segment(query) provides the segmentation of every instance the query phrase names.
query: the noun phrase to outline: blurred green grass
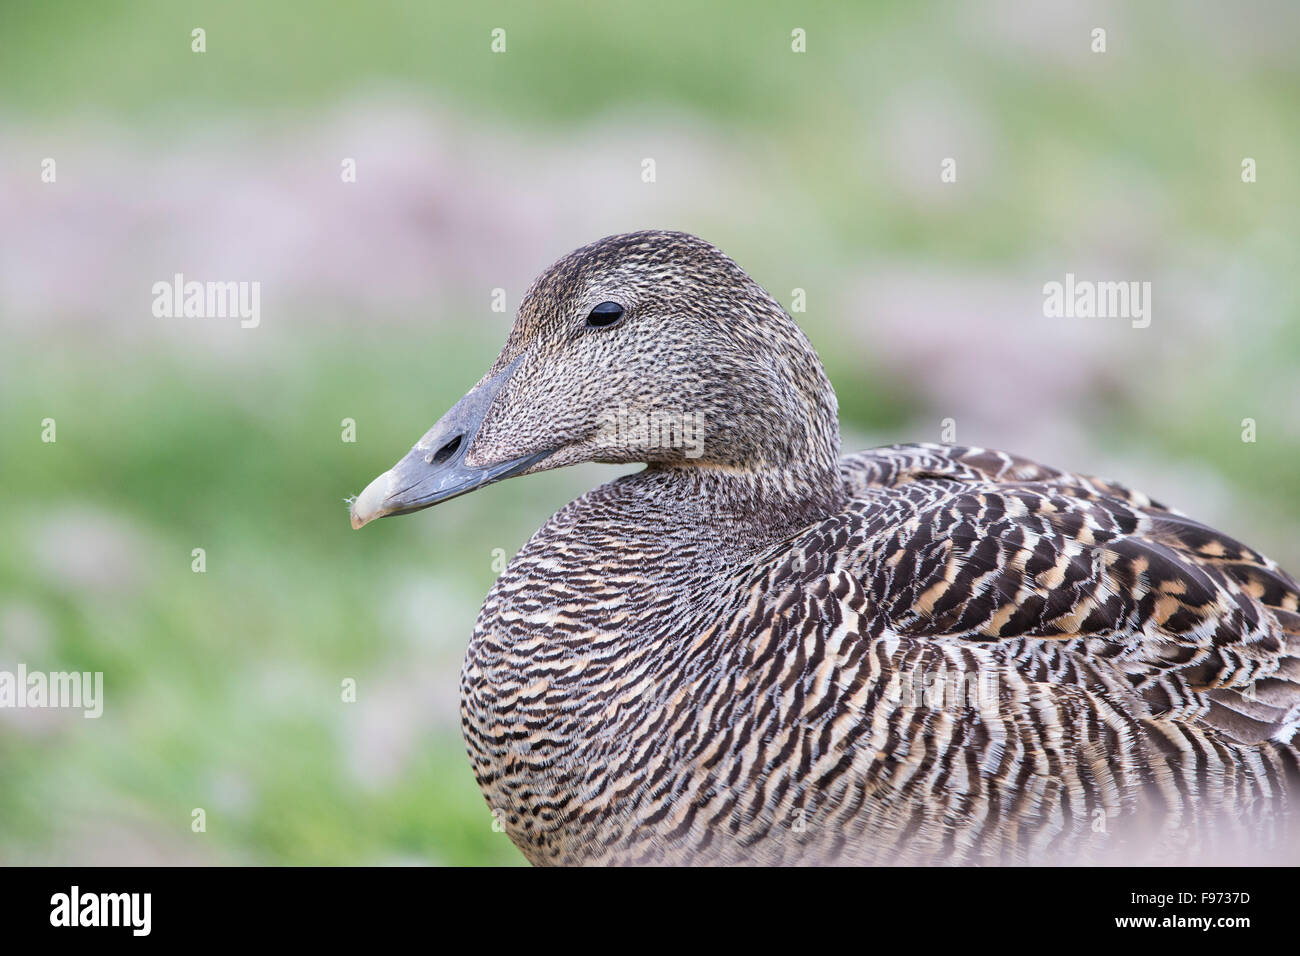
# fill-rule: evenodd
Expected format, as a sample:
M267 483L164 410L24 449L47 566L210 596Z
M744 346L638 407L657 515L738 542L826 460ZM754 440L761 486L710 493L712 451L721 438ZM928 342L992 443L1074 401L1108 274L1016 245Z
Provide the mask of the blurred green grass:
M50 738L0 734L1 849L9 861L46 858L49 843L75 854L55 822L97 817L174 828L178 845L189 832L190 808L206 807L214 840L237 859L302 863L373 862L406 856L449 863L514 861L519 858L504 836L493 832L454 728L419 734L433 761L418 760L385 790L369 794L346 773L341 679L356 678L361 701L376 689L376 661L405 659L410 641L382 611L392 585L419 570L466 594L484 594L492 579L490 545L514 551L531 531L535 518L523 502L488 502L438 526L436 547L430 547L428 526L390 524L391 534L354 534L342 499L419 436L430 413L411 409L411 395L427 392L451 402L475 377L430 388L427 355L438 354L461 368L431 331L409 351L373 355L341 340L319 345L298 368L250 375L239 388L201 364L152 362L148 378L117 388L114 371L131 368L131 357L40 351L20 372L5 362L4 382L40 382L42 388L4 390L5 478L11 487L33 489L1 514L0 535L21 545L0 555L0 597L31 602L54 622L48 668L104 671L107 716ZM70 588L30 561L24 543L41 534L50 503L69 501L124 518L147 542L135 552L139 581L99 592ZM462 649L477 609L468 601L426 624ZM215 773L247 782L247 806L228 814L210 806ZM57 441L32 454L30 423L48 416L61 423ZM342 418L358 419L359 443L340 441ZM568 490L551 487L549 497L535 488L542 507L559 507ZM191 571L191 548L206 549L206 574ZM455 698L454 679L428 693Z
M404 89L548 136L596 116L685 108L759 141L773 175L794 183L840 242L978 262L1001 260L1059 236L1064 211L1056 197L1103 191L1117 169L1147 177L1171 194L1171 229L1243 235L1260 224L1253 200L1283 209L1300 208L1300 180L1281 173L1300 164L1295 124L1276 122L1300 104L1300 73L1276 53L1245 69L1240 42L1215 42L1213 17L1203 22L1175 2L1126 9L1105 57L1048 70L1027 43L990 43L971 28L1018 20L1011 4L979 10L960 3L740 3L590 4L574 0L539 5L493 2L465 5L380 0L363 6L148 0L132 4L54 1L8 8L0 69L0 104L15 115L114 115L152 127L158 136L210 113L252 111L288 115L377 90ZM953 97L956 110L973 91L997 107L986 116L998 148L965 175L980 178L979 194L926 210L879 189L888 178L872 141L876 112L896 92L915 89ZM1268 157L1269 188L1246 197L1231 174L1246 151ZM1041 13L1021 29L1073 30L1085 45L1088 21ZM493 27L507 29L508 54L486 55ZM790 30L806 29L810 53L789 55ZM190 30L207 30L207 53L190 52ZM1258 3L1261 32L1281 5ZM987 229L991 212L1017 228Z

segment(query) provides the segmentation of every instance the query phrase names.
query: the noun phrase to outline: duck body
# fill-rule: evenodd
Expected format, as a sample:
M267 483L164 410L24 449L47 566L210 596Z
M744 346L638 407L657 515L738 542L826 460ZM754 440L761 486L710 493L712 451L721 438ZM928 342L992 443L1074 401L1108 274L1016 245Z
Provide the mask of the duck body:
M523 548L487 595L462 674L462 726L479 784L516 844L535 864L727 864L1159 862L1251 859L1250 849L1283 852L1300 700L1300 632L1296 583L1257 553L1124 488L982 449L912 444L842 458L842 508L799 527L770 532L770 514L707 513L721 496L682 475L649 470L605 485L558 512Z
M351 503L352 526L426 508L498 481L584 461L647 466L576 499L544 524L498 578L482 607L461 673L462 723L471 763L489 806L527 858L537 864L680 864L1300 862L1300 838L1290 821L1300 759L1300 584L1265 556L1131 489L997 452L941 445L899 445L841 457L837 399L814 348L782 307L717 247L687 233L651 231L606 237L557 261L530 287L499 357L467 395ZM609 422L668 423L652 443Z

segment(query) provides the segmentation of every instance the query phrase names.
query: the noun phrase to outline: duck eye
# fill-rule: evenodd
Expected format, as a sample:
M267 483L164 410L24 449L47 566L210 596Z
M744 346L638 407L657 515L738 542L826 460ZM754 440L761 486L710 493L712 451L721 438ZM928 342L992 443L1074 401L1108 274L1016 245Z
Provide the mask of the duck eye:
M592 327L608 327L618 322L624 316L624 308L617 303L611 301L607 301L594 306L587 319L587 326Z

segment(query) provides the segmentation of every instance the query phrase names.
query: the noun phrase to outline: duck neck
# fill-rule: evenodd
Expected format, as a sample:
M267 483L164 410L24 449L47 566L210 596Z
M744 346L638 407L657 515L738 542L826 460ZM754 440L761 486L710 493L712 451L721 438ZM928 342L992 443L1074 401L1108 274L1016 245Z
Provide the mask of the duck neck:
M810 466L752 469L712 465L653 465L637 476L642 491L654 500L660 514L670 512L698 530L700 535L712 539L720 550L747 554L779 541L841 510L847 499L837 463Z

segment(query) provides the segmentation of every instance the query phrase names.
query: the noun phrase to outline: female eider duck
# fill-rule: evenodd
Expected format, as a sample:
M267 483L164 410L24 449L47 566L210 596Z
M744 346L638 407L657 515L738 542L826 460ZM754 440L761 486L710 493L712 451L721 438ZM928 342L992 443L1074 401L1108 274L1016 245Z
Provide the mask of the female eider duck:
M528 291L504 348L486 375L394 466L352 502L352 526L426 507L506 478L582 462L645 463L646 469L603 485L559 510L522 548L485 598L461 677L462 727L479 785L513 841L533 864L1294 861L1298 836L1286 823L1300 760L1300 584L1262 554L1131 489L994 451L930 444L897 445L841 457L835 394L812 346L779 304L719 249L689 234L651 231L604 238L559 260Z

